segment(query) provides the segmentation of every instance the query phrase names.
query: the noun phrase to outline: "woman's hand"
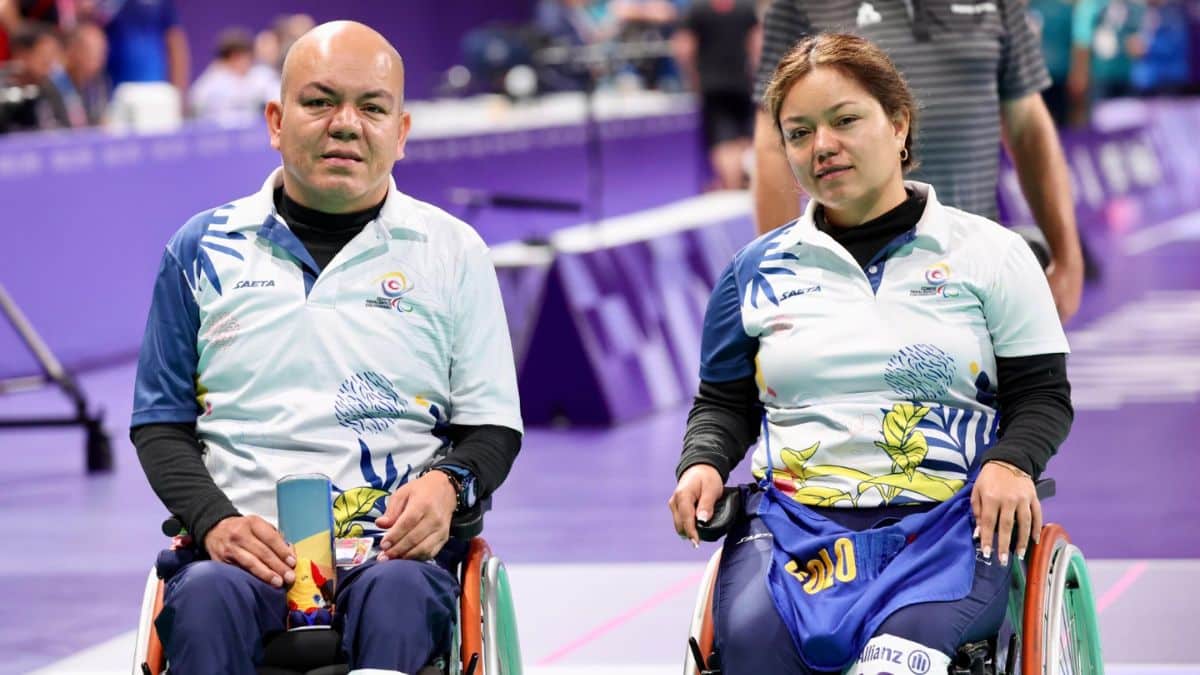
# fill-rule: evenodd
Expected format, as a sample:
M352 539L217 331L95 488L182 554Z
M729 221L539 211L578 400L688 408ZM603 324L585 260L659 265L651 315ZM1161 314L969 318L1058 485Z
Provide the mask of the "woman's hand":
M1039 537L1042 526L1042 513L1032 477L1011 464L1001 461L991 461L984 464L976 481L971 498L972 509L977 522L976 535L980 541L984 559L990 558L993 542L997 542L1000 564L1008 565L1008 548L1012 539L1013 525L1017 526L1016 552L1019 559L1023 559L1032 533L1035 543Z
M672 514L676 531L682 537L692 542L694 547L698 547L699 539L696 527L696 520L708 521L712 516L716 501L722 496L724 483L718 471L713 466L706 464L695 464L684 471L668 503Z

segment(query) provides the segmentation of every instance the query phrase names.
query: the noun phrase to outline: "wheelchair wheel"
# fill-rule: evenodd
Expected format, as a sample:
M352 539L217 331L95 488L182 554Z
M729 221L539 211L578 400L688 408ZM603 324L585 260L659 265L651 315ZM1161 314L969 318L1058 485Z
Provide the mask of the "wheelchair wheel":
M1021 640L1019 672L1023 675L1068 674L1103 675L1103 666L1096 615L1090 581L1083 555L1070 541L1064 529L1055 523L1043 527L1039 543L1034 546L1024 572L1016 569L1010 597L1010 618Z
M523 671L514 605L507 573L500 559L492 555L486 543L480 537L472 540L463 568L462 582L463 596L460 615L460 641L461 670L450 669L452 673L470 672L474 675L521 675Z
M695 640L703 659L709 659L713 653L715 639L712 618L713 598L717 573L720 563L722 549L718 549L710 558L699 586L689 631L689 644L685 652L684 675L700 675L707 664L699 664L691 648L690 641Z
M164 584L157 576L156 569L150 568L144 590L140 615L135 641L135 649L131 675L159 675L165 668L165 659L155 626L154 620L162 607L163 601Z

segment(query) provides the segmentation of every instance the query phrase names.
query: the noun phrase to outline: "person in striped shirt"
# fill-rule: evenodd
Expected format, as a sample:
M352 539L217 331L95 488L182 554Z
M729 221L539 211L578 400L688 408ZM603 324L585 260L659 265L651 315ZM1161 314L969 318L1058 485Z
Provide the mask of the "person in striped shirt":
M914 150L922 165L910 178L932 184L945 204L995 220L999 148L1001 140L1015 163L1022 190L1053 254L1048 277L1060 318L1065 321L1077 312L1082 292L1084 264L1075 221L1069 174L1053 122L1039 92L1051 85L1039 44L1029 24L1026 0L939 2L928 0L773 0L765 12L763 46L754 100L761 103L766 84L781 58L801 37L823 31L841 31L857 34L880 46L901 71L918 99L923 124L920 145ZM767 232L795 219L800 214L798 197L773 121L760 109L755 126L755 173L752 183L758 232Z

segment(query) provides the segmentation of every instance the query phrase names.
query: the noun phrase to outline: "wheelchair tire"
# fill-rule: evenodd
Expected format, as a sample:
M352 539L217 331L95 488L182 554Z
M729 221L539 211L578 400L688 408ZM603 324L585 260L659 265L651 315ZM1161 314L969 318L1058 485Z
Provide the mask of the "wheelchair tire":
M1103 663L1092 591L1085 561L1079 549L1072 545L1064 529L1055 523L1043 527L1039 543L1035 545L1023 574L1015 571L1012 593L1024 585L1019 612L1013 610L1014 602L1010 602L1010 618L1019 614L1020 622L1014 621L1014 627L1021 639L1019 672L1023 675L1068 674L1103 675Z
M482 595L487 600L484 609L485 643L484 647L488 667L485 671L485 675L522 675L523 667L520 650L515 609L507 572L499 557L490 557L486 564L483 578L485 583Z

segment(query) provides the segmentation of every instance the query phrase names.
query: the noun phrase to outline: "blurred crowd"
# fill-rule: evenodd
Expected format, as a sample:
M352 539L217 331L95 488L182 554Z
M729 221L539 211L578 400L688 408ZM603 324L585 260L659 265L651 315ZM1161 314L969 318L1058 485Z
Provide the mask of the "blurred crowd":
M278 94L279 66L290 43L314 24L307 15L283 15L256 33L247 28L229 28L217 37L210 64L192 69L186 27L180 24L173 0L0 0L0 132L106 125L138 129L153 128L146 120L160 120L167 129L186 117L238 125L260 117L263 103ZM519 98L541 93L610 87L697 92L707 109L720 111L705 118L705 136L720 184L736 187L737 161L750 135L752 78L758 57L759 25L768 0L538 0L526 24L482 26L462 38L463 65L449 70L440 95L496 92ZM1200 88L1200 0L1029 0L1029 20L1039 32L1054 86L1043 94L1059 125L1084 125L1094 102L1111 97L1195 94Z
M256 34L245 28L233 27L221 32L212 48L212 59L194 78L185 26L181 25L173 0L0 0L0 133L106 125L117 129L148 130L173 128L188 117L236 126L260 119L265 102L278 96L280 67L288 46L315 24L311 17L301 14L282 15Z

